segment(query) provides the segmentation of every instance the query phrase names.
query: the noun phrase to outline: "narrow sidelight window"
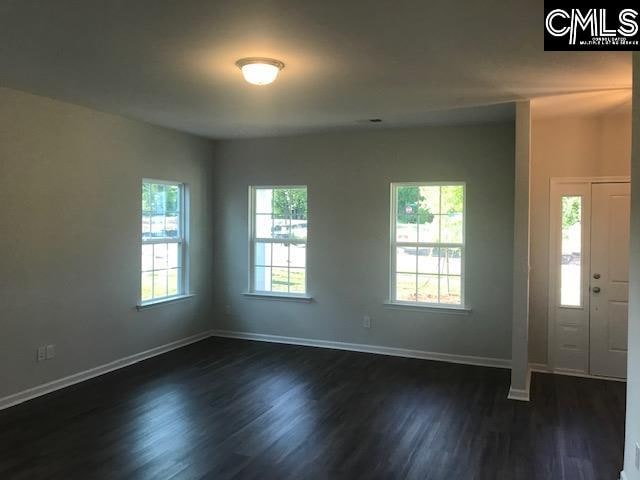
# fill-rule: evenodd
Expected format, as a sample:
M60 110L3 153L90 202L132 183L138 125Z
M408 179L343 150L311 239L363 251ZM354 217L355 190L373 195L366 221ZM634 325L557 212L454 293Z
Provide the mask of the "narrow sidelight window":
M159 300L175 297L186 294L185 267L186 263L185 214L185 187L182 183L153 180L143 180L142 187L142 222L141 245L141 290L140 299L142 304Z
M581 306L582 262L582 196L561 196L562 205L561 218L562 223L561 234L561 289L561 306Z
M307 293L306 259L308 219L307 194L306 186L275 186L271 187L250 187L250 237L251 241L250 264L250 291L256 293L266 293L282 295L301 296Z
M390 297L392 302L401 303L443 306L462 306L464 302L465 211L465 185L461 183L394 183L391 190L391 266Z

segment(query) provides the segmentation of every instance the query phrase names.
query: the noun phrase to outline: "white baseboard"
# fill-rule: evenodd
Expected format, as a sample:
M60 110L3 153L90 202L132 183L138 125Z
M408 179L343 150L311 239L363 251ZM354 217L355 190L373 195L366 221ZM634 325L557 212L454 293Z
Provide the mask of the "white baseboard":
M538 363L530 362L529 367L532 372L551 373L552 373L551 370L547 364Z
M530 395L531 373L531 368L529 368L527 372L526 384L525 389L518 389L511 387L508 394L507 398L511 400L523 401L527 402L530 401Z
M626 382L626 379L618 378L614 377L600 376L593 375L576 370L564 369L554 369L550 367L546 364L538 363L530 363L529 366L531 371L535 372L544 373L549 373L553 374L577 377L584 378L622 382Z
M432 360L453 363L500 368L511 368L511 361L507 359L461 355L414 350L399 348L365 344L361 344L322 340L263 334L222 330L213 330L212 336L241 339L275 343L280 343L352 351L420 359Z
M530 394L529 390L523 389L518 389L510 388L508 394L507 399L512 400L528 402L530 401Z
M0 410L5 409L23 402L90 379L144 360L199 341L212 336L214 331L206 331L201 333L188 337L157 347L129 356L59 379L40 385L22 391L2 398L0 398Z

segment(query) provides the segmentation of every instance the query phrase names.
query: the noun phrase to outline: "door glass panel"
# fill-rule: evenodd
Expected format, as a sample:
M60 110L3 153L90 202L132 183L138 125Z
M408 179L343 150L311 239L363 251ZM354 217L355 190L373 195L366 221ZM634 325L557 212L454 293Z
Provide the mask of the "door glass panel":
M560 288L561 306L581 306L582 262L582 196L562 196L561 223L562 221L561 236L561 277Z

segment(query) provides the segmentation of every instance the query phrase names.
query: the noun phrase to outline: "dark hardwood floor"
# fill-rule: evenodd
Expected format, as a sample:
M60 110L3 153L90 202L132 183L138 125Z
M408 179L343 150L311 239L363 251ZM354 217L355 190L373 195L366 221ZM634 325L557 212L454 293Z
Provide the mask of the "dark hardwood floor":
M534 374L530 404L506 400L510 372L503 370L306 347L222 339L210 339L0 412L0 479L372 479L499 480L536 479L617 479L622 463L625 384L542 374Z

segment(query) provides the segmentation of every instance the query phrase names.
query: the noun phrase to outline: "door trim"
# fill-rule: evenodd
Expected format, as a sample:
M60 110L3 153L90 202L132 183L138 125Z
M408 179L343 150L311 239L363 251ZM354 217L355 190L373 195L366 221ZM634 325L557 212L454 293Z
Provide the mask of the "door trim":
M604 176L600 177L550 177L550 185L569 183L571 184L576 183L586 183L590 184L599 183L630 183L631 181L630 176Z
M552 195L560 185L576 185L587 186L590 192L593 184L610 183L630 183L630 176L603 176L601 177L550 177L548 196L549 206L548 271L547 283L548 299L547 322L547 351L548 371L570 375L581 376L590 376L588 367L589 341L587 343L587 365L583 371L564 368L556 368L555 364L556 344L556 327L557 289L559 274L559 268L557 264L557 236L558 230L557 219L557 206L553 203ZM587 255L590 264L590 246L587 242L587 247L583 253L583 257ZM589 232L583 233L583 238L590 238L590 217L589 219ZM588 203L588 210L590 215L591 194L589 194ZM587 314L589 305L585 305L581 308L587 308Z

